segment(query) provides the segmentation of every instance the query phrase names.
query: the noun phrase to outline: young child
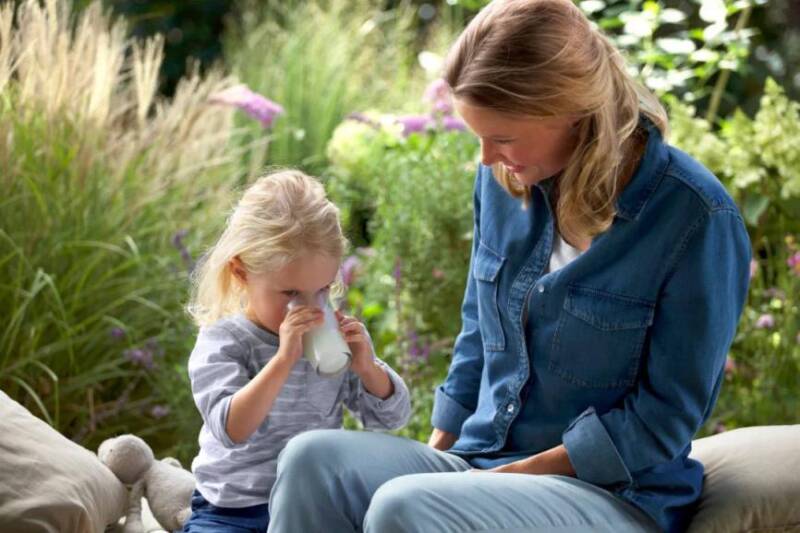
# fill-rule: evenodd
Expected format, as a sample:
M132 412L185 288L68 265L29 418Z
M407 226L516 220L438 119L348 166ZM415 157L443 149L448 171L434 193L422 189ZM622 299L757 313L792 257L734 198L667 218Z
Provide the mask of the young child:
M322 323L324 314L317 306L289 306L290 300L312 302L325 297L337 278L346 242L341 230L338 210L327 198L320 182L297 171L283 170L261 178L246 191L228 221L228 225L200 269L189 310L201 329L188 365L193 396L204 422L199 436L200 452L191 465L198 484L192 500L192 513L184 532L266 531L269 519L269 495L276 476L277 455L294 435L313 429L342 428L343 403L367 428L394 429L404 426L410 415L410 395L401 377L375 356L366 327L355 319L336 313L342 333L352 353L350 369L334 377L320 377L303 355L302 335Z

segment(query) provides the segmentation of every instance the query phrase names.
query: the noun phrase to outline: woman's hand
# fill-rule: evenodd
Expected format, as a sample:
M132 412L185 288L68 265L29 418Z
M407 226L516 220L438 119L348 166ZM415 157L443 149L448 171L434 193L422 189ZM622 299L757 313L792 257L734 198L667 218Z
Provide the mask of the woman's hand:
M280 326L279 331L280 344L279 353L294 363L302 356L303 351L302 338L303 334L312 329L321 325L324 319L323 311L317 307L307 306L298 306L289 310Z
M457 436L453 434L434 427L428 442L428 445L438 450L443 451L450 449L457 439Z
M473 472L506 473L512 473L542 475L553 475L576 476L576 473L569 459L565 446L562 444L551 449L521 460L516 461L487 470L473 470Z

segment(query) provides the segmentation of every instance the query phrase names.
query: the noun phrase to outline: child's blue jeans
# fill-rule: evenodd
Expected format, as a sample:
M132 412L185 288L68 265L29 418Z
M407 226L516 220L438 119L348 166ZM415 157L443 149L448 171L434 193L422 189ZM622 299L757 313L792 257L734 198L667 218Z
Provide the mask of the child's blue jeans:
M268 504L259 505L241 508L225 508L215 506L207 501L196 489L191 499L192 514L190 518L184 525L183 533L266 533L269 521L269 513Z

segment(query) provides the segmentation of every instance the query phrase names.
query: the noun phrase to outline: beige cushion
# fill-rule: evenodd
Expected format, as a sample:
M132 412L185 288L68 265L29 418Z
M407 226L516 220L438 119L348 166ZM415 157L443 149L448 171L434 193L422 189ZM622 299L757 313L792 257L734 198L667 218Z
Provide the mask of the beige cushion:
M124 485L91 452L67 439L0 391L0 531L17 533L40 532L66 533L77 532L102 532L108 524L115 523L125 512L127 505L127 494Z
M757 532L774 532L800 531L800 425L786 426L768 426L741 428L694 441L692 457L705 464L704 488L697 510L688 533Z

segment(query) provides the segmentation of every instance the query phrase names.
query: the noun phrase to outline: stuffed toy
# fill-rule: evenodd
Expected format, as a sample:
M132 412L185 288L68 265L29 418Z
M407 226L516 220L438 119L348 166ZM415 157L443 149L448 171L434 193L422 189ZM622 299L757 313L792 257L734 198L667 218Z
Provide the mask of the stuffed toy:
M157 522L168 531L180 530L191 515L191 498L195 485L194 475L182 468L177 459L167 458L160 461L155 460L152 450L142 439L133 435L123 435L103 441L98 450L98 457L117 477L124 484L134 486L133 494L141 490ZM126 533L134 533L132 529L125 528ZM127 520L132 520L130 510ZM132 511L136 514L135 506Z

